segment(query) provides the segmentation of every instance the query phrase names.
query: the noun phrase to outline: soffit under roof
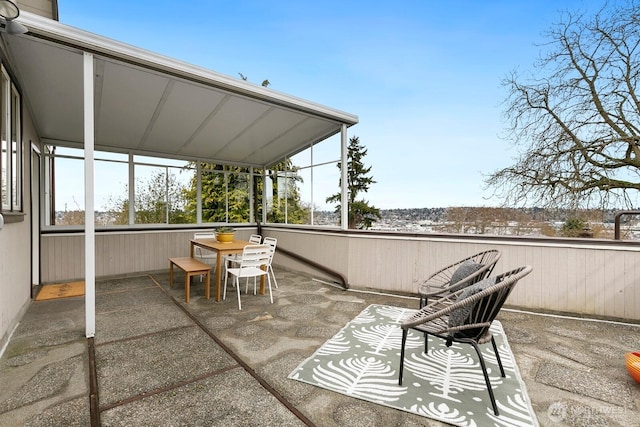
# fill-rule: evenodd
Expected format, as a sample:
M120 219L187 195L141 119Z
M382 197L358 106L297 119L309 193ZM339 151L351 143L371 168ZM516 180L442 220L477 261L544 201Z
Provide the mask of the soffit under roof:
M23 13L18 20L30 30L26 35L1 35L9 54L12 71L20 86L23 100L33 115L36 129L43 142L76 147L83 147L83 54L87 52L94 54L95 149L191 159L199 159L212 162L261 166L273 164L339 132L343 125L350 126L358 122L357 116L271 90L74 28L33 14Z

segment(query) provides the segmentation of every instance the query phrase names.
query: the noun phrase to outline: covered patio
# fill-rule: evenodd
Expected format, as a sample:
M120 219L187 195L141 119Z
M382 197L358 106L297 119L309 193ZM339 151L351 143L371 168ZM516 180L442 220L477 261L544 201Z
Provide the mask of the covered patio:
M286 378L298 365L370 303L416 308L418 299L380 293L347 291L282 268L276 270L279 287L275 292L275 303L271 306L267 296L243 295L243 311L238 311L233 292L220 304L203 298L203 285L195 281L190 304L185 304L182 287L169 288L167 272L96 281L97 330L94 347L87 349L84 333L83 301L81 297L32 303L0 362L0 424L8 426L89 425L91 421L113 426L144 425L245 425L390 426L447 425L427 418L350 397ZM627 373L619 356L630 346L640 347L638 326L612 322L593 321L505 309L500 316L540 425L580 426L591 425L634 425L640 417L637 386ZM97 403L95 412L90 413L90 397Z
M131 163L134 154L195 162L199 174L201 162L260 170L265 174L267 168L334 135L340 135L341 149L337 156L346 164L347 128L359 122L357 116L246 82L94 34L24 11L19 21L28 28L28 33L6 35L6 48L22 92L23 103L30 116L23 136L32 142L31 174L32 228L31 242L32 266L31 283L36 286L47 281L41 249L44 219L56 212L52 202L54 168L44 169L42 159L49 145L81 149L84 157L84 229L71 230L71 234L82 236L81 275L86 284L86 336L95 336L95 291L96 266L95 185L95 150L128 154ZM129 206L134 206L135 175L129 165ZM202 227L200 186L197 188L198 218L194 227ZM343 173L343 205L346 205L346 167ZM133 209L129 209L129 225L133 224ZM263 199L263 218L266 213ZM163 226L147 227L156 230Z

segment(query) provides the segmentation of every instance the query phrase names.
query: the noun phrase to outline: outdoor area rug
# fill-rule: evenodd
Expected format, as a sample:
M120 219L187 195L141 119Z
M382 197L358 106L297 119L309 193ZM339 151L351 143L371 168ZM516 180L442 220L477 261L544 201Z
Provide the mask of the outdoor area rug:
M403 386L398 386L398 373L402 333L400 321L416 310L383 305L370 305L293 371L290 378L363 400L409 412L458 426L539 426L501 324L497 321L491 326L507 378L502 378L490 343L481 346L500 413L499 417L495 417L477 355L471 345L455 343L446 348L445 341L433 336L429 337L428 357L424 355L424 335L414 330L409 331L406 347Z
M73 282L45 285L41 288L36 297L36 301L39 301L79 296L83 296L85 292L85 281L76 281L78 282Z

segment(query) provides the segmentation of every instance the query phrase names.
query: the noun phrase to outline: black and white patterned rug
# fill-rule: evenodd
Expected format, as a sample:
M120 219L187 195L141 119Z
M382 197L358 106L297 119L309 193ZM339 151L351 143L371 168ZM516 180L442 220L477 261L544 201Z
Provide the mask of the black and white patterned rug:
M290 378L350 396L460 426L539 426L501 324L496 320L491 327L507 378L502 378L490 343L481 346L500 414L495 416L477 356L471 345L455 343L447 348L443 340L430 336L428 355L424 354L424 335L410 329L406 345L403 387L397 384L402 332L399 323L416 310L382 305L370 305L293 371Z

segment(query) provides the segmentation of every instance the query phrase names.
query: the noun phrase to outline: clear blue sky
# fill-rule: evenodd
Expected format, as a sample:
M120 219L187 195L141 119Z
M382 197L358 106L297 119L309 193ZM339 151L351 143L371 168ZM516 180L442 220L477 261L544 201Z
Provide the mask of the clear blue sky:
M453 2L420 0L402 1L351 0L191 1L119 1L58 0L60 22L239 78L239 71L257 84L268 78L273 89L358 115L361 123L349 129L349 137L358 136L369 152L364 159L377 183L372 185L365 199L381 209L480 205L489 206L500 204L484 188L483 175L512 163L516 151L500 137L504 129L501 103L507 94L500 81L513 69L529 70L539 55L543 32L560 19L560 10L592 12L603 5L604 0L461 0Z

